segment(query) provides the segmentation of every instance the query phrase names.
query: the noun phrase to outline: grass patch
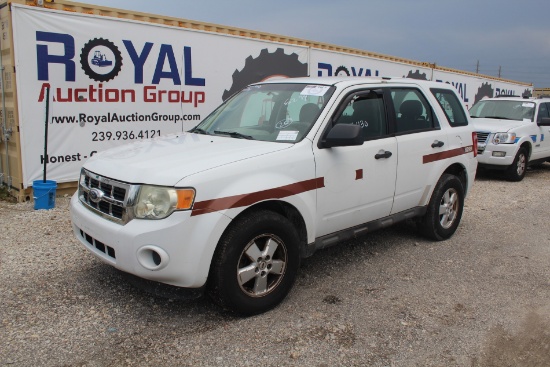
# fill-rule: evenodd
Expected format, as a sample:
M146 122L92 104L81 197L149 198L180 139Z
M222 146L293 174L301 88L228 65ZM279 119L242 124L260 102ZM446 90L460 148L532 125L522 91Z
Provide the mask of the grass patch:
M10 195L6 186L0 186L0 201L15 203L17 202L17 200L14 196Z

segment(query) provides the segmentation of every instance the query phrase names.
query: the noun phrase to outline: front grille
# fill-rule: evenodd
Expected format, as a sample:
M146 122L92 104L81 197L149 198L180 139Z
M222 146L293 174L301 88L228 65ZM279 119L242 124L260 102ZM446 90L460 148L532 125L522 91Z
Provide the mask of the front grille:
M83 169L81 173L79 188L79 197L81 202L90 209L106 218L119 223L127 223L130 218L128 207L129 200L133 186L127 183L114 180L98 175Z
M116 259L115 249L95 239L88 234L81 230L80 229L80 234L85 241L92 247L95 248L113 259Z
M477 153L480 154L481 154L484 152L487 141L491 133L489 132L478 132L480 131L476 132L476 133L478 141Z
M476 132L477 137L478 139L478 143L483 144L485 144L486 143L488 138L490 134L490 132Z

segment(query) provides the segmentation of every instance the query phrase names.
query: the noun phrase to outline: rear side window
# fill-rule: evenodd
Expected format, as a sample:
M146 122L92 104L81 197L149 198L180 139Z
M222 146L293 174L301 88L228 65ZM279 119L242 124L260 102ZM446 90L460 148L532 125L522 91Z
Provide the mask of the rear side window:
M439 128L439 124L434 115L430 105L420 91L412 88L391 88L391 97L396 113L397 133L412 133L437 128Z
M468 125L468 121L461 102L453 91L444 89L440 89L432 88L431 91L436 98L439 104L445 113L447 119L449 123L452 127L463 126Z

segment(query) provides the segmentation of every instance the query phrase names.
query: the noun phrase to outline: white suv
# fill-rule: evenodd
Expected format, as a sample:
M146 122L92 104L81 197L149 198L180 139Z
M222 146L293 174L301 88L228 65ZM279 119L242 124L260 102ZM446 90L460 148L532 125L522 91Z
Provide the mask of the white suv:
M521 181L524 177L528 164L542 163L550 159L550 98L495 97L481 100L471 107L470 112L478 137L478 160L481 168L504 170L508 181Z
M408 79L354 78L302 78L277 80L251 85L225 102L190 132L130 144L99 153L85 163L81 173L79 189L70 202L74 233L84 247L101 260L125 272L146 280L199 291L205 290L223 307L244 315L266 311L281 302L292 287L302 258L312 255L315 251L403 220L415 218L420 232L435 240L444 240L453 235L461 219L465 196L473 183L476 171L476 136L456 91L446 84Z

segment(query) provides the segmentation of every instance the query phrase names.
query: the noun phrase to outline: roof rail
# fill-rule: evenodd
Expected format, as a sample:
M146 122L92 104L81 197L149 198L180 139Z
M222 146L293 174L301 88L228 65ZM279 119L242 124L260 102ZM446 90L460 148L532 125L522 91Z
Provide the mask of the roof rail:
M500 94L494 97L497 98L503 98L514 97L521 98L521 96L513 95L506 95Z

